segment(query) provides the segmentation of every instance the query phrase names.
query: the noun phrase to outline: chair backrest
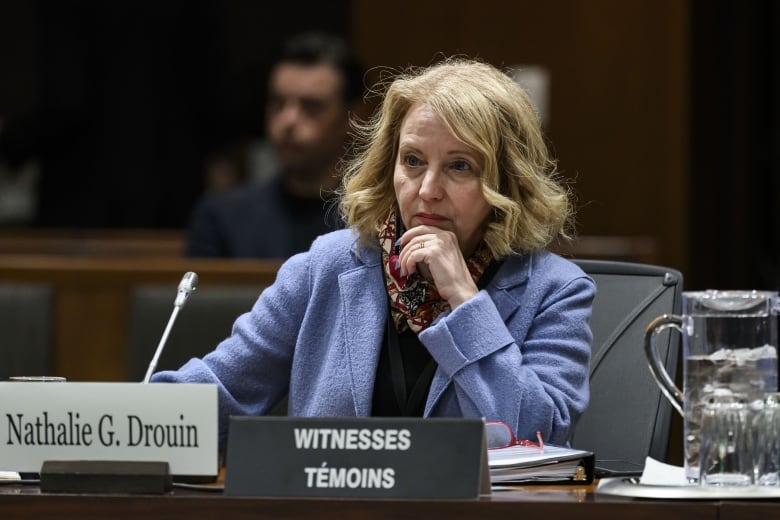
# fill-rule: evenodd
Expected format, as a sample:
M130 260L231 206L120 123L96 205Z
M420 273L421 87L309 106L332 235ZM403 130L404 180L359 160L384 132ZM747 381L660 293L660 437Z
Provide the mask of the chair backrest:
M672 406L661 392L650 371L644 350L644 335L647 326L655 317L680 311L683 277L679 271L654 265L596 260L573 260L596 282L597 292L593 306L591 326L594 335L590 368L590 405L577 424L571 442L573 447L590 450L595 453L597 470L602 474L633 473L641 472L647 456L666 461L671 423ZM665 330L658 338L658 354L669 374L676 374L680 336Z
M189 298L178 314L155 370L177 369L192 357L200 357L213 350L221 340L230 335L233 322L239 315L249 311L262 291L263 286L246 286L228 285L210 286L202 284ZM128 379L133 382L142 380L152 359L173 311L177 285L140 284L133 288L131 295L130 318L128 345Z
M34 376L59 375L50 373L51 367L50 355L52 339L53 291L49 285L41 283L0 283L0 347L0 381L12 376Z

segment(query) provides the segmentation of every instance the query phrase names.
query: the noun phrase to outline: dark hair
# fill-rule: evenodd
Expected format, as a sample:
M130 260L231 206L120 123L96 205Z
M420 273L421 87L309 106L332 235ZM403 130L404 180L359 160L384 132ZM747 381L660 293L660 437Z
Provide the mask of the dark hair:
M344 81L343 96L347 103L358 100L362 97L364 90L364 70L361 63L346 41L337 35L319 32L308 32L295 35L285 41L280 55L275 64L286 63L293 63L305 65L329 64L340 72Z

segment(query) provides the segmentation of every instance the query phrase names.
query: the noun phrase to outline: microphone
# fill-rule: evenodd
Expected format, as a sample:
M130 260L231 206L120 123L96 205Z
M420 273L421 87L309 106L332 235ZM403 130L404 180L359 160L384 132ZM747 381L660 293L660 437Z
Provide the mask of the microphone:
M142 383L148 383L156 367L158 361L179 311L184 305L191 294L196 290L198 282L198 275L193 272L186 272L183 276L178 286L177 293L174 303L174 307L166 327L164 331L155 353L149 365Z
M196 290L198 282L198 275L193 272L186 272L182 278L179 284L176 298L173 306L180 308L184 305L191 294Z

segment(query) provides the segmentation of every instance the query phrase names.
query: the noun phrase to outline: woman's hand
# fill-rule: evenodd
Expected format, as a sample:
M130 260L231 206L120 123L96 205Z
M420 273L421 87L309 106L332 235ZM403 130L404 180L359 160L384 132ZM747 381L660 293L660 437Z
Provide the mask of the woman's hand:
M401 251L399 257L399 263L402 274L409 275L416 272L434 285L443 299L447 300L451 308L455 308L478 293L478 289L470 274L456 237L454 233L431 226L417 226L406 231L401 237L400 241Z

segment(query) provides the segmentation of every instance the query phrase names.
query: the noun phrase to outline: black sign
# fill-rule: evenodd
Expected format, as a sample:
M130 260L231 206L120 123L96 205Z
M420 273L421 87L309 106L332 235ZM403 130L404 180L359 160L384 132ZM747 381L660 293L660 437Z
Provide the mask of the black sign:
M484 435L484 422L478 419L420 418L306 418L234 416L230 418L225 481L225 494L243 496L294 497L477 498L487 482Z

